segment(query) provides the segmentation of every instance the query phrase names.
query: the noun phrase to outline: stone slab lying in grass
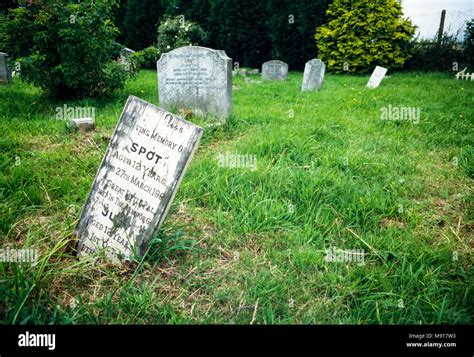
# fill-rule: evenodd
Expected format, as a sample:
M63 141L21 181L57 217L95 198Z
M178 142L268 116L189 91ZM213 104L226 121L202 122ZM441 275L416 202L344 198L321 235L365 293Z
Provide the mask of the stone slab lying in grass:
M84 132L93 131L95 128L95 122L93 118L81 118L77 119L71 119L69 123L70 123L70 127L74 130L78 130Z
M166 215L189 163L198 145L203 129L162 109L131 95L126 104L96 176L90 193L83 210L75 233L79 239L78 256L83 257L93 254L102 255L115 262L125 259L129 260L135 255L141 256L145 251L148 241L156 234Z

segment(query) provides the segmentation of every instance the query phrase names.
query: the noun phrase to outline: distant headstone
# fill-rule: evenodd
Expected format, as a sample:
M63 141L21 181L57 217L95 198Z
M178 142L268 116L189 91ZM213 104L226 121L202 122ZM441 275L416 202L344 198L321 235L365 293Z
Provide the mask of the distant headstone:
M117 263L121 259L128 259L135 253L141 256L145 251L148 242L157 232L165 217L179 186L188 165L198 145L203 129L164 110L134 96L130 96L126 104L98 171L75 232L79 239L78 256L85 257L101 250L109 259Z
M190 109L194 115L213 118L223 121L231 114L232 108L232 61L224 51L195 46L185 46L163 54L157 63L158 87L160 106L170 111L176 112L180 109Z
M8 64L9 63L8 56L6 53L0 52L0 83L10 83L12 79L12 74Z
M127 70L129 71L131 70L130 65L131 65L130 61L130 57L136 52L126 47L120 51L120 62L125 65Z
M305 66L302 87L302 91L319 90L322 86L324 78L326 65L320 60L318 59L313 59L308 61Z
M376 66L371 76L367 85L367 87L372 89L378 87L385 76L387 72L387 68Z
M271 60L263 63L262 68L262 79L267 80L286 80L288 75L288 64L285 63L279 60Z

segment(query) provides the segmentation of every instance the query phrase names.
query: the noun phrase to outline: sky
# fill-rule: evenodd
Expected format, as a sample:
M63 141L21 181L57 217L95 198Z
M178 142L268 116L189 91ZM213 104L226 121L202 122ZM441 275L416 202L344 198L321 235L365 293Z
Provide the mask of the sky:
M453 35L461 28L458 39L462 41L465 28L465 22L470 19L474 18L474 0L402 0L402 4L405 16L410 18L414 24L418 26L417 33L419 33L421 38L433 39L437 33L439 27L441 12L444 8L446 10L445 31Z

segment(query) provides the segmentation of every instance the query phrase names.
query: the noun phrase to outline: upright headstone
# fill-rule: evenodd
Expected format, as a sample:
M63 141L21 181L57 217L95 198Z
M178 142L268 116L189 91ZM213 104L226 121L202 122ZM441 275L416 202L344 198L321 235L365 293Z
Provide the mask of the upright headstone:
M12 79L12 76L11 71L8 65L9 63L8 56L6 53L0 52L0 83L10 83Z
M324 78L326 65L319 59L312 59L306 63L304 71L304 76L302 86L302 91L319 90L322 86Z
M262 64L262 79L267 80L286 80L288 75L288 64L285 63L279 60L272 60L266 62Z
M158 90L160 106L174 113L181 109L191 110L194 115L213 118L223 121L231 114L232 108L232 61L224 51L195 46L185 46L163 54L157 63L158 85Z
M131 67L130 57L136 52L126 47L120 51L120 62L125 65L127 70L129 71L131 70L130 65Z
M79 240L79 257L90 255L98 251L104 252L107 258L116 262L122 258L127 260L135 253L139 255L144 253L147 243L157 232L165 217L189 163L197 147L203 130L199 127L164 110L134 96L130 96L126 104L98 171L75 232Z
M376 66L368 82L367 87L372 89L378 87L385 76L387 72L387 68Z

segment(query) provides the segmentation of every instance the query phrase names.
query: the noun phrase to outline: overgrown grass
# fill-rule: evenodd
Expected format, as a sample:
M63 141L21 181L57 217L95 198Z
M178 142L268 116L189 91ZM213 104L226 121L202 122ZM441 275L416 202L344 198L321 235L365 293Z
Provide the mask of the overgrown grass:
M0 87L0 248L38 248L41 256L36 266L0 263L0 319L5 323L316 323L391 323L472 323L473 309L473 124L474 85L443 74L395 73L374 90L365 89L367 77L327 75L322 91L300 93L302 73L291 73L287 82L246 83L241 77L234 78L234 114L228 125L207 127L197 153L183 181L169 215L143 261L127 266L95 265L75 259L72 232L114 128L129 93L158 105L155 71L142 71L136 80L111 99L67 102L69 106L95 106L98 129L90 134L69 133L64 122L55 119L56 109L65 103L44 99L39 90L20 82ZM381 108L389 106L420 107L420 123L381 120ZM218 155L227 153L256 155L257 169L218 167ZM363 249L365 264L325 261L326 249L333 247L344 250ZM204 119L190 119L206 127Z

